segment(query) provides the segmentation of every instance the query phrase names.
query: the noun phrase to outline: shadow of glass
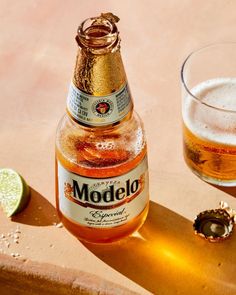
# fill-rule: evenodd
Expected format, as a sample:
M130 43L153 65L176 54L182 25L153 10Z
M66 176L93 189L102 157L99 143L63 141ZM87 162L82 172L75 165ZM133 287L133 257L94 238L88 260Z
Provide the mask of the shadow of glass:
M236 236L235 234L229 239L221 243L210 243L199 237L194 235L192 224L190 221L164 207L151 201L149 215L144 225L137 233L130 237L116 243L105 245L99 245L84 243L85 247L106 263L153 294L169 295L178 294L202 294L215 295L219 294L230 295L236 294L236 279L235 275L236 265Z
M31 196L30 201L28 205L23 211L16 215L12 217L12 221L14 222L26 224L36 226L47 226L52 225L59 222L59 220L56 209L54 207L50 202L39 193L32 188L30 188L31 192Z
M232 187L226 187L215 185L213 185L214 187L234 197L236 197L236 186Z

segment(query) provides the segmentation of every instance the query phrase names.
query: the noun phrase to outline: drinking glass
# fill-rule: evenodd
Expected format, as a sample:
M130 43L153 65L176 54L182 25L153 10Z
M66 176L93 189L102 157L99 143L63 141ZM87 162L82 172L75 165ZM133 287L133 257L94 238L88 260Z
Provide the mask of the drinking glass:
M210 45L193 52L187 57L182 66L181 72L182 92L182 108L184 157L187 164L194 173L202 179L210 183L222 186L236 186L236 43L222 43Z

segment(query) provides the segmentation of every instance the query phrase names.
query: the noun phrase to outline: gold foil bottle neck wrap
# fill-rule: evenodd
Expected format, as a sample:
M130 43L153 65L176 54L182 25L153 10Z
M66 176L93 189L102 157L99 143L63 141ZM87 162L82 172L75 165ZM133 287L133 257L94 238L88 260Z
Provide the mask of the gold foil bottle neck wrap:
M79 26L76 40L79 46L75 69L74 71L73 82L76 87L86 93L95 96L107 96L121 89L127 84L127 80L120 52L120 42L119 33L116 24L119 18L110 13L105 13L100 16L87 19Z
M199 214L198 215L195 220L193 225L195 233L196 234L211 242L217 242L222 241L228 238L229 238L233 231L234 225L234 214L231 214L232 210L228 207L222 207L222 205L221 204L221 208L209 210L204 211ZM223 202L220 203L223 204Z

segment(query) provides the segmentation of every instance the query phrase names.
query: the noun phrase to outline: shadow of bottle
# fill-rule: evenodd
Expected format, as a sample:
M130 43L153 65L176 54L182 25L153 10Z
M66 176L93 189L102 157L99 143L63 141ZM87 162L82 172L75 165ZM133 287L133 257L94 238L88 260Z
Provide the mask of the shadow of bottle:
M11 218L13 222L21 223L36 226L47 226L52 225L59 222L59 220L56 209L55 208L49 201L38 192L36 191L32 188L30 188L30 193L31 195L29 203L25 209L21 212Z
M229 239L221 243L211 243L195 235L190 221L164 207L151 201L149 215L144 225L137 233L130 237L116 243L104 245L99 245L84 243L85 247L110 266L152 293L161 295L186 294L231 295L236 294L236 279L235 275L236 265L236 236L235 234Z

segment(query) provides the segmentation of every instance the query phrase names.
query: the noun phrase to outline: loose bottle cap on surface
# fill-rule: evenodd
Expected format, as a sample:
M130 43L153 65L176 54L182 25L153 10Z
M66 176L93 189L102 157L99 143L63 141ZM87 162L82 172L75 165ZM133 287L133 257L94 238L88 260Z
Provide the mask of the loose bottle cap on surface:
M207 210L200 213L195 220L193 226L196 234L206 239L211 242L217 242L222 241L228 238L232 234L234 226L235 213L234 210L230 209L228 205L224 202L220 202L220 208L218 209Z

